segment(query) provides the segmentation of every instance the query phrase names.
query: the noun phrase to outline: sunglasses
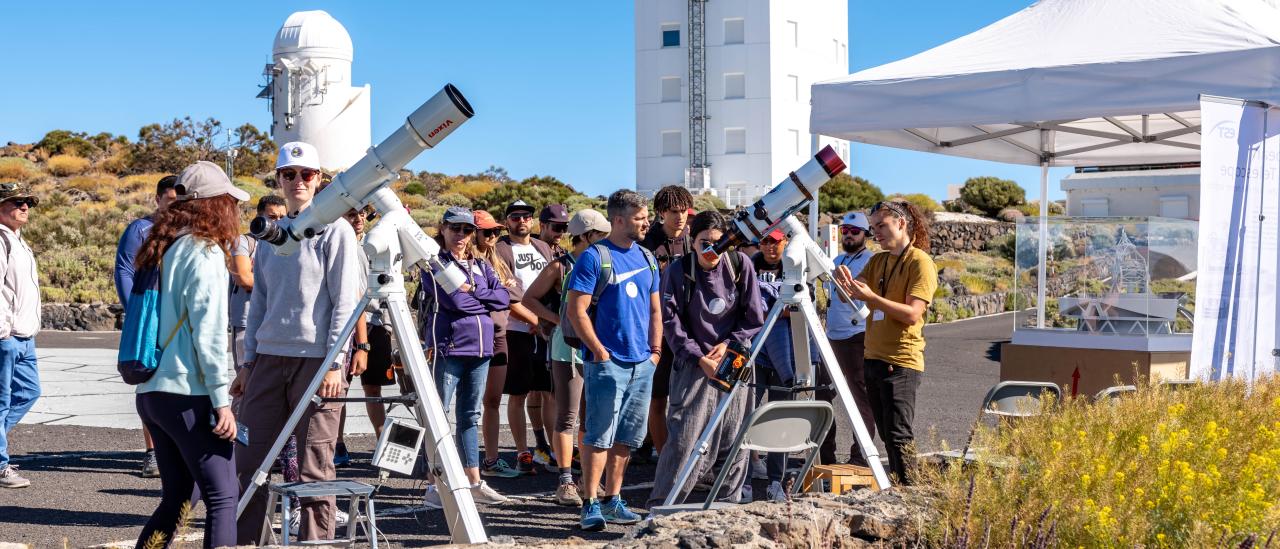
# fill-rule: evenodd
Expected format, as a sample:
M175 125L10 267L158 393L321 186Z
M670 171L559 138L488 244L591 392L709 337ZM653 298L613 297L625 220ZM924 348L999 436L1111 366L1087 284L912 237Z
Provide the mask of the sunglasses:
M852 235L867 234L870 232L860 227L852 226L842 226L839 231L843 234Z
M503 229L499 228L491 228L489 229L483 229L479 231L484 237L489 238L495 238L501 235Z
M288 169L278 170L277 173L286 180L291 180L301 175L302 180L310 180L314 178L319 174L318 170L305 169L299 170Z
M568 231L568 223L550 223L549 227L551 231L556 232L562 233Z
M527 212L516 212L516 213L507 214L506 218L509 220L524 221L532 219L532 214Z
M477 231L475 227L471 225L462 223L455 223L445 226L454 233L459 233L463 235L470 235Z
M36 200L29 198L20 198L6 201L20 208L24 206L30 208L34 208L38 202Z

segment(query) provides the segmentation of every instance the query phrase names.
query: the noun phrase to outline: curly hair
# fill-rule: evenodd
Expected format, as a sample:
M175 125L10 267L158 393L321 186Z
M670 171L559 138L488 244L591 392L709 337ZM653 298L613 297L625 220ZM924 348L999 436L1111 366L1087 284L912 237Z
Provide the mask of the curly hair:
M654 196L654 208L656 213L660 214L667 211L676 210L682 211L687 210L693 207L693 198L690 192L685 187L676 185L671 185L661 188Z
M882 209L885 214L907 220L907 225L906 229L909 235L911 245L925 252L930 252L930 240L928 232L929 221L927 215L915 205L906 201L883 201L872 207L870 211L873 215Z
M237 200L228 194L214 197L177 201L157 214L154 223L135 260L136 268L143 269L157 267L170 245L179 237L188 234L201 238L218 247L229 257L231 247L239 235L240 225L240 211Z

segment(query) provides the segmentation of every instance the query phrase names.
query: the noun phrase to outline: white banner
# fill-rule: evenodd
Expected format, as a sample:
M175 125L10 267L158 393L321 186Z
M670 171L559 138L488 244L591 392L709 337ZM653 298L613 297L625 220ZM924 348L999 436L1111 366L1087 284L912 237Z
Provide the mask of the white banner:
M1280 340L1277 336L1279 310L1276 296L1280 259L1277 248L1280 223L1280 110L1245 101L1204 97L1200 103L1202 124L1200 214L1195 321L1190 370L1192 379L1215 380L1234 378L1249 380L1278 371L1280 363Z

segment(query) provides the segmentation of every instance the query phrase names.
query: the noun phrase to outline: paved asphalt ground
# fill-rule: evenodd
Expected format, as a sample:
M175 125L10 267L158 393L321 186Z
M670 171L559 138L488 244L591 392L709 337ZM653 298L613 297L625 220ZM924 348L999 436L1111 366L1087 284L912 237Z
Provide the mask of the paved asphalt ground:
M139 479L141 435L135 430L71 426L22 424L9 435L16 463L33 484L29 489L0 491L0 542L26 543L38 547L82 547L124 541L129 547L159 500L159 479ZM942 440L962 445L984 393L998 378L998 343L1008 339L1013 321L1008 314L927 327L927 371L917 399L916 429L919 446L925 451L938 449ZM521 542L563 540L570 536L603 541L625 536L627 528L615 526L594 534L576 530L577 509L556 506L550 496L555 487L556 475L544 473L519 479L489 479L493 487L517 500L506 506L482 508L482 516L490 536L511 536ZM379 527L393 544L410 548L447 542L447 529L442 512L419 510L421 490L413 480L393 477L378 493ZM112 334L41 333L37 344L49 348L114 348L119 337ZM374 441L371 436L349 437L347 442L356 459L353 466L339 471L339 476L374 483L377 473L367 464ZM653 465L632 466L624 495L635 508L643 506L654 471ZM514 452L510 438L503 440L504 458L513 460ZM849 428L843 425L841 447L848 448ZM764 486L756 482L756 494L763 494Z

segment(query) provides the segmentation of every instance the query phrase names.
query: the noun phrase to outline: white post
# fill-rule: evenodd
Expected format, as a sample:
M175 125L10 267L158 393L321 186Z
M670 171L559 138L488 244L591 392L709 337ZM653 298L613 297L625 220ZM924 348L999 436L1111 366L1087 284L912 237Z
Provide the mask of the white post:
M1037 284L1037 329L1045 329L1046 303L1047 255L1048 232L1047 227L1048 209L1047 188L1048 166L1048 147L1050 139L1049 130L1041 130L1041 151L1042 155L1041 164L1040 198Z
M810 238L816 241L818 240L819 216L820 212L819 205L818 192L814 192L814 197L809 206L809 228Z

